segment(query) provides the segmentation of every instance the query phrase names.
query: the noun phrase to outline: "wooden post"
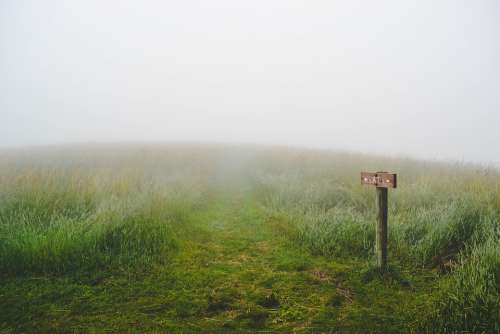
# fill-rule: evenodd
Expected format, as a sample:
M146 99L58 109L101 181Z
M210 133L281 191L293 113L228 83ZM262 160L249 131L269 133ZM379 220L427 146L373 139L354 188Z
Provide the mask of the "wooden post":
M397 175L392 173L382 172L378 172L374 173L370 172L361 172L361 184L366 185L376 186L376 206L378 210L376 228L376 237L375 250L377 261L377 266L381 271L385 271L387 264L388 227L388 188L397 188Z
M376 195L377 203L377 209L378 207L376 230L376 247L377 267L382 271L384 271L387 265L387 249L388 231L387 227L388 209L388 189L383 187L376 187L377 197Z

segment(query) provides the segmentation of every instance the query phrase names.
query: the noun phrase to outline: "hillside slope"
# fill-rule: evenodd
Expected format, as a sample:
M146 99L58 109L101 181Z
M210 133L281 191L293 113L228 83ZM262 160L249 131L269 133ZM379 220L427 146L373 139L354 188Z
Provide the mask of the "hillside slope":
M299 149L217 145L114 145L74 146L2 152L0 162L0 332L96 332L247 333L251 332L330 333L434 333L494 333L499 331L500 205L500 175L497 170L471 165L457 165ZM374 269L374 190L359 185L359 171L384 169L399 173L399 188L390 192L389 225L389 271L383 274Z

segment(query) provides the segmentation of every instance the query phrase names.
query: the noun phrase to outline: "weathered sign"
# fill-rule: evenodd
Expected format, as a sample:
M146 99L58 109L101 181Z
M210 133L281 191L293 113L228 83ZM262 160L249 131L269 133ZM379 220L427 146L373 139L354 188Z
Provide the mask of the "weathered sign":
M387 229L388 225L387 223L388 211L388 188L397 188L397 175L393 173L381 172L361 172L361 185L371 185L376 186L378 215L377 217L375 251L377 256L377 265L382 272L387 267L387 249L388 233Z
M397 175L393 173L381 172L374 172L376 173L368 172L361 172L361 184L366 185L373 185L377 187L392 188L397 188Z

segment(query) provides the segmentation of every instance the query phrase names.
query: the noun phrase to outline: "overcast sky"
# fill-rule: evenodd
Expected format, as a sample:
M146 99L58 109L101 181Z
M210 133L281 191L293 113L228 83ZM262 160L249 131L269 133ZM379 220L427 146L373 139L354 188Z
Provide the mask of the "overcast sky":
M0 0L0 147L82 142L121 141L205 141L285 144L388 154L400 154L433 159L447 159L500 163L500 0L334 1L251 0L116 1L88 0L76 1Z

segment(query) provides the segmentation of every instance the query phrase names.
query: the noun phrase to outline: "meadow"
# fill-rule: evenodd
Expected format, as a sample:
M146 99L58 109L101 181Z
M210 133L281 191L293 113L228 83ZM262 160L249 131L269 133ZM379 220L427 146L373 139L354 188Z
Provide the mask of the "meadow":
M319 333L500 333L500 172L496 168L460 163L445 163L317 150L242 145L158 144L100 144L5 150L0 152L0 333L11 333ZM389 268L381 273L374 267L375 217L375 189L361 186L358 172L386 170L398 173L398 188L389 192Z

